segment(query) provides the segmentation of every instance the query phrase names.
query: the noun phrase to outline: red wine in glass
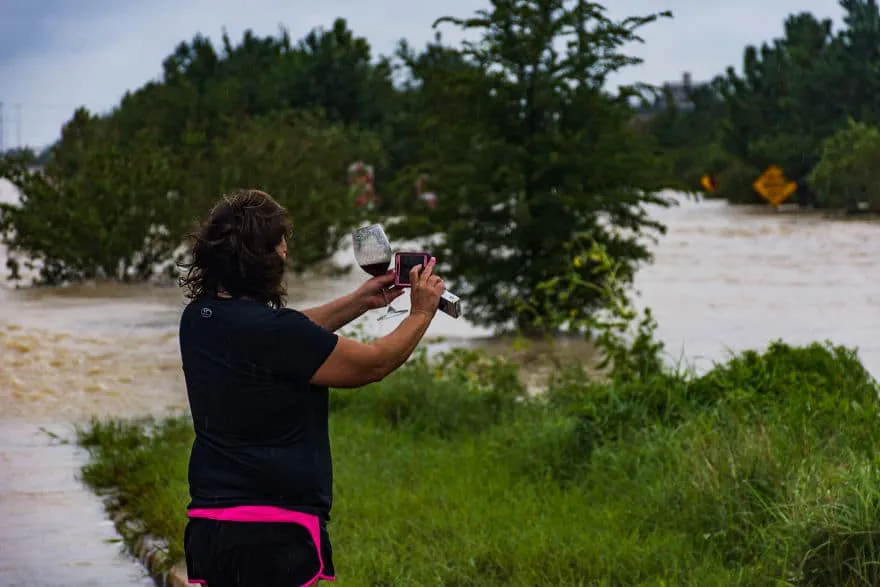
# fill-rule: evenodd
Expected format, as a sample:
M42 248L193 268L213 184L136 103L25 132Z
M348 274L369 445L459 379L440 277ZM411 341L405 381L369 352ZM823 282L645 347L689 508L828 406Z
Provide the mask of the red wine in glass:
M388 263L369 263L371 264L360 265L361 269L373 276L376 277L383 275L388 271L389 265Z

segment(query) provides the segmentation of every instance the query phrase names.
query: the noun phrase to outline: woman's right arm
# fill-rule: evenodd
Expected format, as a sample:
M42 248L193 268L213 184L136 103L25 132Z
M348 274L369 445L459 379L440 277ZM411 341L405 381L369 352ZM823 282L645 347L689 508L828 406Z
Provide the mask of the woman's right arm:
M445 289L442 279L432 274L436 259L431 259L422 272L420 266L414 267L410 274L412 286L411 294L412 300L410 314L389 334L370 343L363 343L340 336L334 349L310 380L314 384L328 387L343 388L358 387L381 380L406 362L424 335L438 308L440 296Z

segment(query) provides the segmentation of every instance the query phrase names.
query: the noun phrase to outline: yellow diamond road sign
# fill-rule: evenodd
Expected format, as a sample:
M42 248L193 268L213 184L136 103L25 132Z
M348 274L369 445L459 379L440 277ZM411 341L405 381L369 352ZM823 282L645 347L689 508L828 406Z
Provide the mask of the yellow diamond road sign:
M777 207L792 195L797 189L797 183L789 180L786 178L781 168L775 165L771 165L757 179L752 185L754 190L762 197L769 202L772 206Z

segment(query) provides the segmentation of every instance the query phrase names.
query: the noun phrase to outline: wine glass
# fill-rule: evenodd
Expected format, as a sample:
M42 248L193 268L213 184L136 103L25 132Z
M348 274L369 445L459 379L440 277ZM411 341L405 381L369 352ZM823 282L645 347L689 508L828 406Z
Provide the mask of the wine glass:
M352 235L354 255L357 263L363 270L375 277L383 275L387 272L392 260L392 248L389 240L382 227L378 223L355 230ZM389 302L386 314L381 316L376 320L382 320L408 313L404 310L394 309ZM387 302L388 297L383 293Z

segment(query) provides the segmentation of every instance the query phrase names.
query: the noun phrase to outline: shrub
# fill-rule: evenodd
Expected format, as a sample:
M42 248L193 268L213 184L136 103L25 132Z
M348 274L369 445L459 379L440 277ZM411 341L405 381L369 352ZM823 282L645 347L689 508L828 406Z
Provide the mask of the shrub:
M79 110L71 122L64 127L60 144L52 149L56 156L42 169L31 168L26 160L16 157L0 159L0 176L9 179L22 193L19 205L0 204L0 238L9 248L8 266L12 280L19 280L21 267L36 271L37 281L55 285L70 280L95 279L139 280L152 276L155 265L169 259L180 241L172 233L180 234L181 203L172 197L179 177L170 154L146 132L138 137L137 148L117 145L115 130Z
M550 415L518 424L528 429L533 442L524 472L533 475L547 475L562 480L571 479L587 469L593 450L610 443L632 442L652 435L657 429L673 428L702 414L723 413L736 418L751 426L769 414L780 414L786 426L809 428L819 438L860 450L875 446L880 439L880 388L858 360L856 352L843 347L817 343L796 348L776 341L765 352L745 351L697 378L678 373L663 373L636 380L591 381L582 367L569 367L553 377L544 397L545 408ZM544 465L537 462L537 455L545 455L548 460Z
M616 381L629 381L652 376L663 371L663 343L654 336L657 325L649 308L640 315L633 306L631 297L632 291L626 276L627 267L610 255L608 249L586 233L573 235L565 246L569 260L567 267L551 278L541 282L528 297L518 300L516 304L520 323L534 329L548 333L563 331L583 335L602 355L597 367ZM588 311L584 308L565 310L572 297L596 295L603 301L599 310Z
M348 231L362 216L349 199L345 184L345 168L355 158L381 159L381 145L376 135L329 122L317 114L287 111L237 121L211 144L194 132L183 156L160 144L148 128L135 137L122 136L111 119L96 118L80 110L63 130L61 142L52 149L52 157L44 169L31 169L23 157L0 159L0 177L6 177L23 192L21 206L0 204L0 237L9 247L12 278L17 280L19 264L38 269L39 281L49 284L88 279L145 280L166 268L174 268L173 258L196 216L203 215L222 194L244 186L266 190L290 210L295 230L289 245L289 264L294 271L303 271L331 257Z
M880 129L850 119L849 124L824 141L819 162L810 174L810 182L818 194L818 203L827 207L854 211L863 206L874 212L880 211Z
M718 187L713 196L726 200L732 204L757 204L766 202L753 190L752 184L761 175L761 170L750 165L738 159L731 159L729 163L717 176Z
M378 137L371 133L354 128L328 122L323 116L305 112L282 111L272 114L243 120L232 125L228 134L214 146L215 158L207 162L202 177L212 179L209 185L217 187L209 196L212 200L233 189L245 186L258 188L268 192L290 211L294 228L288 247L288 258L293 270L302 271L330 258L355 224L363 218L363 210L355 207L346 184L346 169L351 162L361 160L381 162L383 155Z
M817 429L827 440L844 433L848 445L856 447L872 446L880 436L880 404L878 400L879 387L874 379L859 361L856 351L839 346L815 343L802 347L793 347L780 342L772 343L765 352L746 351L732 358L693 382L690 392L707 403L721 398L732 409L753 414L782 411L794 422Z

